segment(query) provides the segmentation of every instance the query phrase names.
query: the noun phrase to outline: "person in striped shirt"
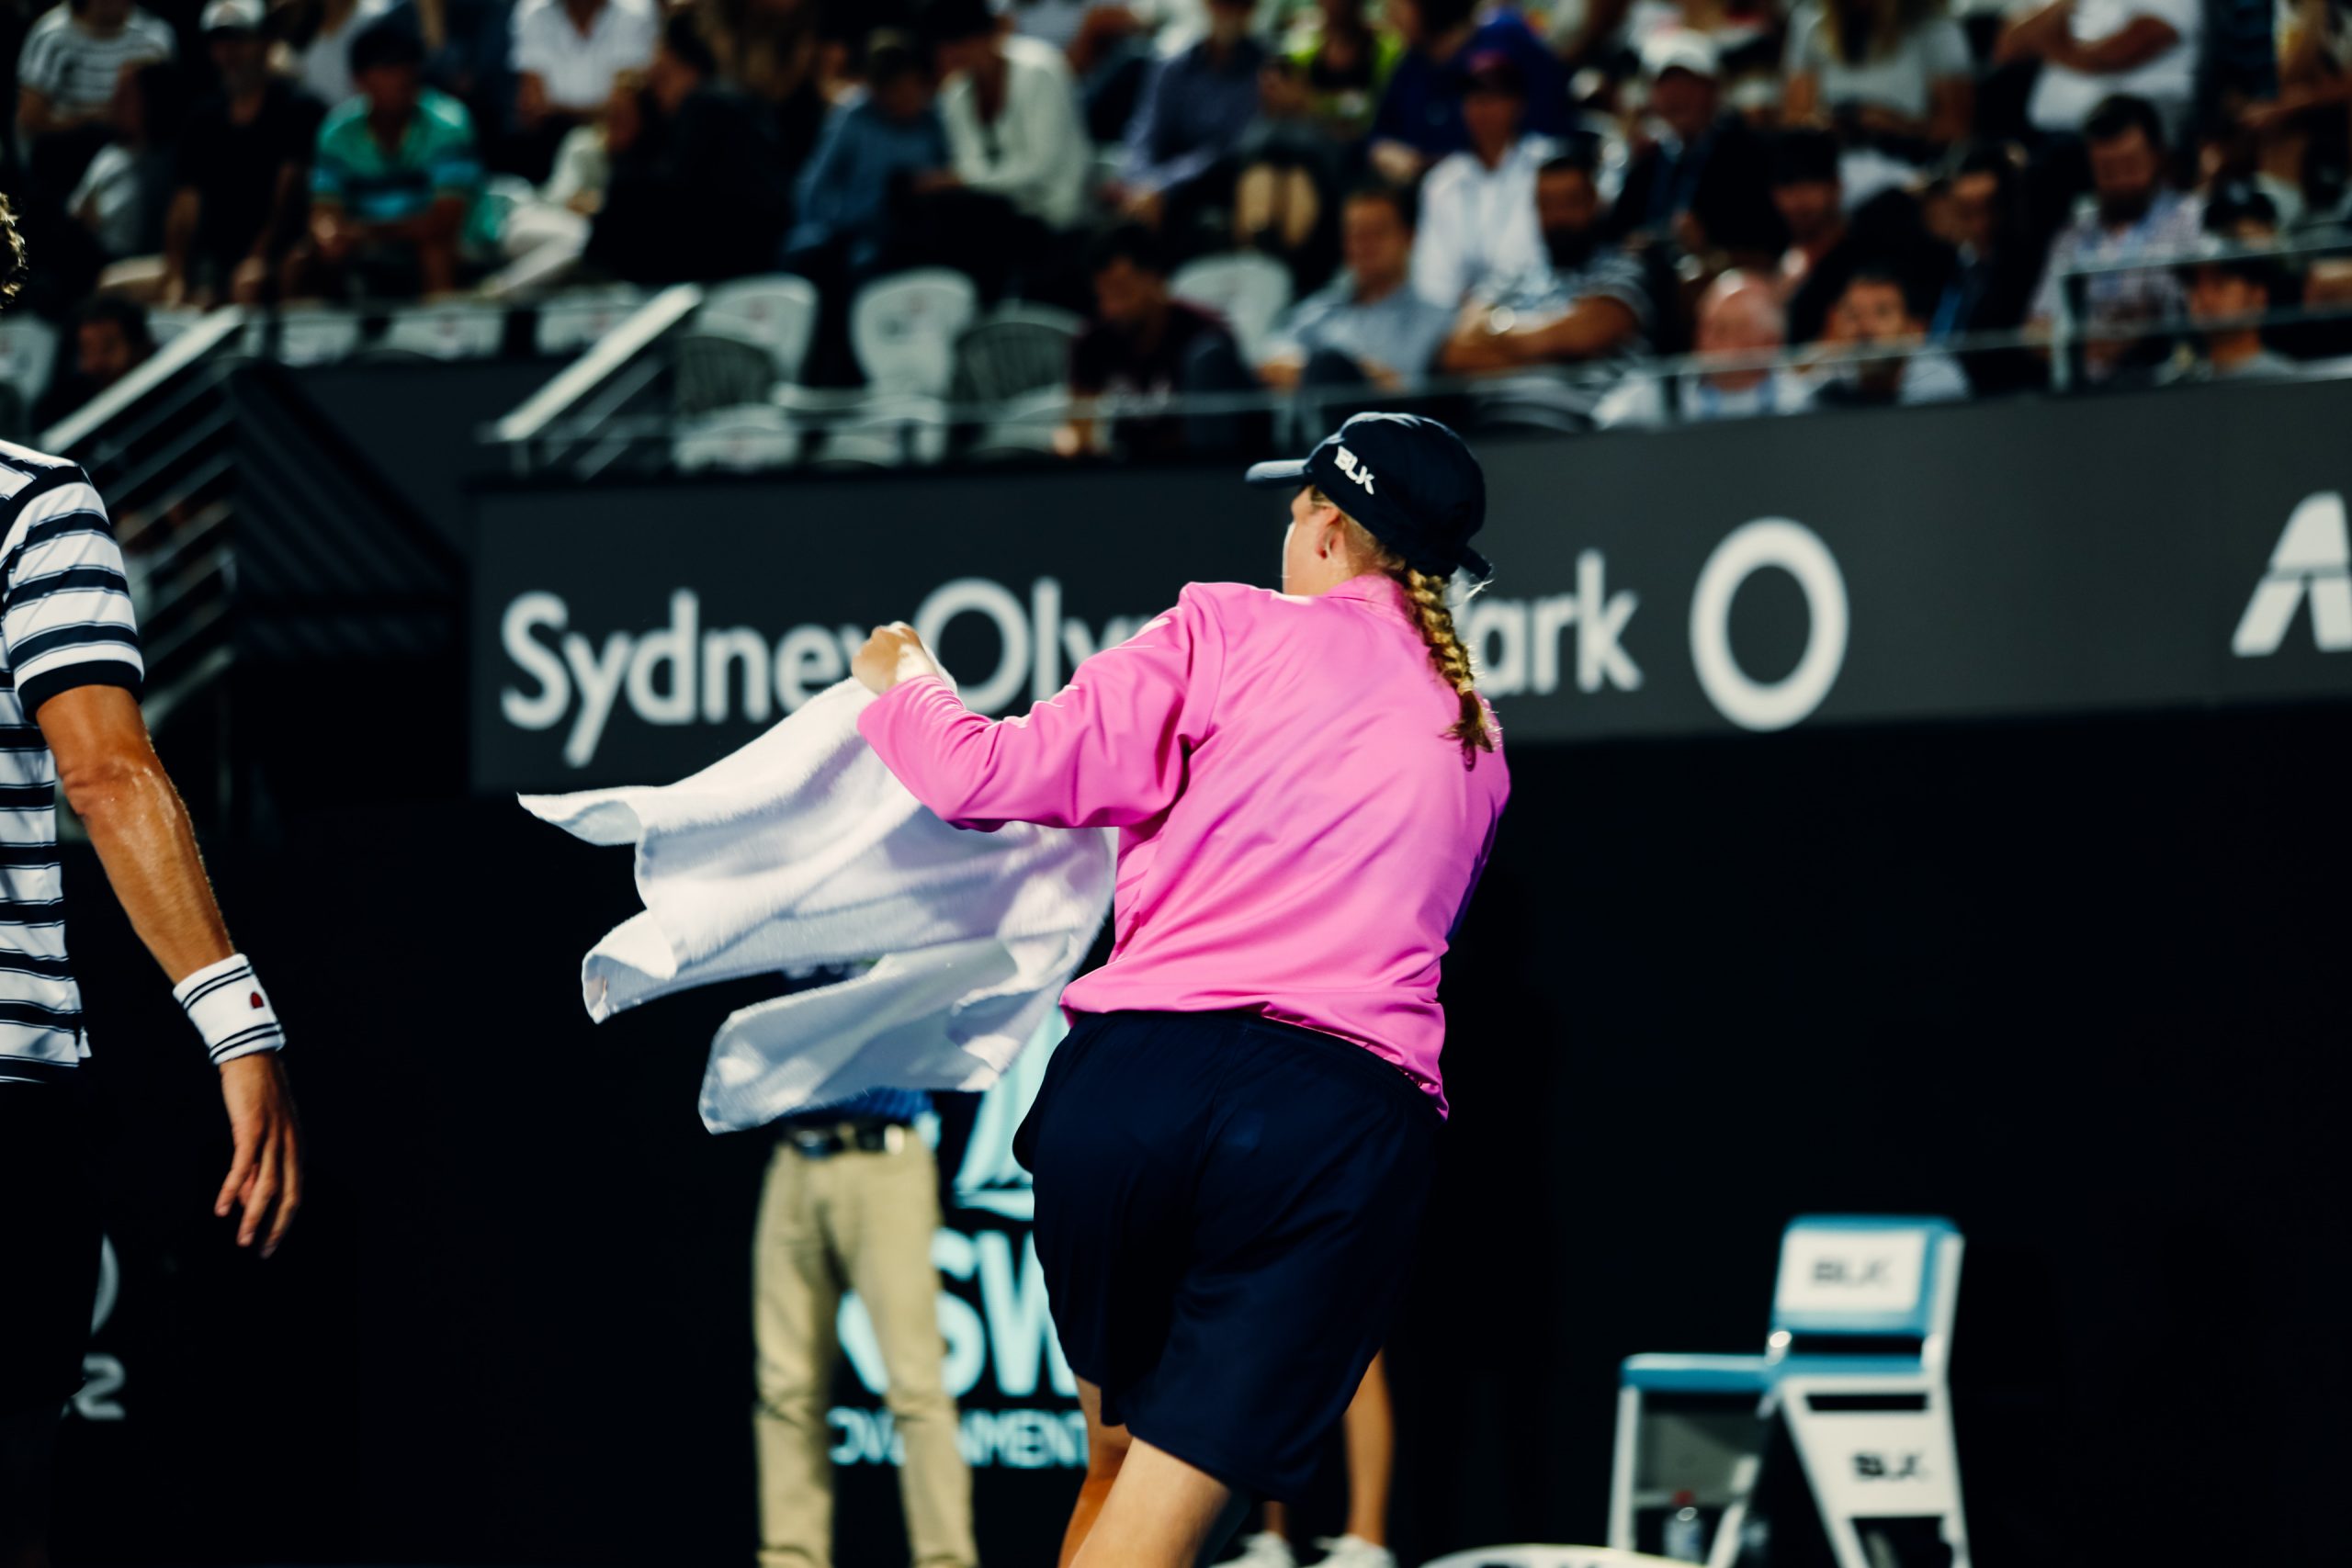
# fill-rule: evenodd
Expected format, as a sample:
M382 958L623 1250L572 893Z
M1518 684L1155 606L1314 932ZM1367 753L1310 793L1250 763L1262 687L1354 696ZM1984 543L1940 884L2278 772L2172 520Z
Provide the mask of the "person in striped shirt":
M171 27L128 0L68 0L41 16L28 31L18 60L17 122L37 189L62 199L111 134L111 107L124 67L139 62L173 60L177 49Z
M235 1150L214 1212L242 1209L237 1241L267 1256L282 1242L300 1200L300 1157L294 1106L277 1055L284 1034L248 960L234 949L211 893L185 807L148 739L137 697L144 671L122 559L101 499L73 462L0 442L0 1565L43 1568L47 1479L61 1406L77 1391L99 1269L100 1230L82 1173L81 1104L72 1087L85 1043L78 987L67 959L54 799L62 785L135 931L167 975L217 1066ZM17 292L25 259L11 208L0 198L0 304Z

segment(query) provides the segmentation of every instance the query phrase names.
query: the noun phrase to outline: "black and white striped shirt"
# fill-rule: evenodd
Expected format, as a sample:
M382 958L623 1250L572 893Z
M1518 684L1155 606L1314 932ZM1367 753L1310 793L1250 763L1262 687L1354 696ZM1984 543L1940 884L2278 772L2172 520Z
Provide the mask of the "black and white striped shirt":
M0 443L0 1089L11 1081L48 1081L73 1068L83 1054L79 992L68 964L62 919L62 884L55 821L56 765L34 716L42 703L72 687L104 683L138 691L144 671L122 558L100 498L77 465Z
M42 94L56 110L74 112L100 108L111 102L122 67L134 62L172 60L175 52L175 38L170 27L154 16L134 7L124 26L110 37L98 37L76 24L70 4L60 4L40 17L28 31L19 59L19 83Z

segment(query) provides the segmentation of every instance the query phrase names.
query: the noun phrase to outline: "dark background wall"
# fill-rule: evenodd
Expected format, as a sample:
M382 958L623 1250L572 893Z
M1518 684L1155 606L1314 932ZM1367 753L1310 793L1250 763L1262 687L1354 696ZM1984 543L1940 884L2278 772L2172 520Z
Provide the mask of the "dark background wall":
M2342 1122L2332 1073L2345 1041L2344 708L2323 707L2098 721L1881 729L1514 751L1514 803L1446 979L1454 1122L1395 1356L1402 1427L1396 1526L1407 1558L1500 1540L1600 1536L1615 1360L1632 1350L1756 1348L1781 1223L1808 1208L1950 1213L1970 1238L1953 1375L1971 1526L1984 1562L2327 1561L2335 1545L2324 1506L2346 1464ZM260 956L288 1022L315 1155L312 1199L295 1242L267 1266L234 1256L206 1210L225 1160L206 1072L85 852L68 869L123 1290L99 1346L124 1361L127 1420L72 1426L60 1543L62 1562L738 1562L751 1549L747 1242L763 1147L703 1134L692 1112L706 1041L729 997L682 997L592 1030L576 1004L578 954L630 908L625 854L581 847L499 801L334 805L312 793L269 842L216 846L212 859L241 942ZM1042 1562L1074 1477L1047 1470L986 1478L980 1524L990 1562ZM900 1550L886 1471L846 1476L843 1563L866 1568ZM447 716L421 716L413 739L435 746Z

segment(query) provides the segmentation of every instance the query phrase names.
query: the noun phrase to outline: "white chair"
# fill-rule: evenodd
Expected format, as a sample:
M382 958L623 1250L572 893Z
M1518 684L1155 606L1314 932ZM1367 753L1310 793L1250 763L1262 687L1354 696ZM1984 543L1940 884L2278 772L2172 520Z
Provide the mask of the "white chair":
M534 346L540 355L575 355L584 351L626 321L645 301L645 292L630 285L580 290L548 299L538 306L534 333Z
M1727 1568L1736 1557L1757 1467L1755 1449L1740 1452L1738 1424L1684 1419L1678 1434L1665 1407L1693 1394L1736 1407L1755 1401L1747 1433L1759 1450L1766 1424L1776 1416L1787 1426L1840 1568L1875 1568L1860 1520L1932 1518L1950 1553L1951 1568L1970 1566L1947 1378L1963 1242L1951 1221L1938 1217L1804 1216L1785 1230L1767 1346L1762 1356L1637 1355L1623 1363L1611 1500L1610 1543L1623 1549L1634 1544L1635 1512L1689 1490L1704 1508L1722 1508L1708 1562Z
M799 377L815 330L820 306L818 289L806 279L789 274L736 280L711 288L688 326L687 334L727 339L763 349L772 358L774 381L792 382Z
M1277 321L1292 301L1293 287L1288 269L1263 254L1244 252L1197 259L1179 268L1169 284L1174 297L1217 310L1231 327L1246 364L1260 364Z
M407 308L393 315L378 346L394 353L416 355L434 359L455 361L486 357L495 355L503 345L507 314L503 307L459 303Z
M1071 344L1084 329L1084 320L1069 312L1043 306L1011 304L997 309L964 333L956 344L956 392L959 400L996 404L1066 385Z
M276 360L293 367L337 362L351 355L358 348L362 323L355 313L336 309L302 307L284 310L274 320L257 314L247 330L244 347L248 353L260 357L274 341Z
M977 291L968 277L946 268L919 268L879 279L862 288L853 304L850 320L852 346L870 389L877 394L945 398L953 384L957 340L977 314Z
M0 385L14 389L28 408L48 388L58 348L58 333L38 317L13 314L0 318Z
M680 470L711 469L752 470L788 466L798 460L802 436L781 410L766 403L721 410L681 423L673 437L673 459Z

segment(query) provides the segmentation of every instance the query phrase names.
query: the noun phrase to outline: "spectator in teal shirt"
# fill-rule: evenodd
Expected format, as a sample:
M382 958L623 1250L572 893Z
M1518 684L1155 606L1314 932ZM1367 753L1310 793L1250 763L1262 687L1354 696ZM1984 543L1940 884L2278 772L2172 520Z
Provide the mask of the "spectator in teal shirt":
M312 175L311 243L298 258L289 295L347 294L355 283L370 295L440 294L454 291L478 201L484 176L469 113L458 100L423 86L424 42L406 23L376 23L353 40L350 62L358 96L335 108L321 127Z

